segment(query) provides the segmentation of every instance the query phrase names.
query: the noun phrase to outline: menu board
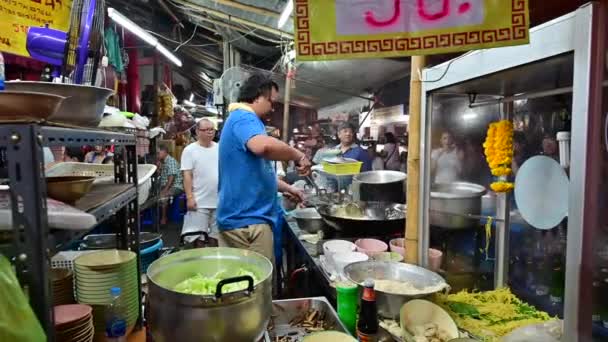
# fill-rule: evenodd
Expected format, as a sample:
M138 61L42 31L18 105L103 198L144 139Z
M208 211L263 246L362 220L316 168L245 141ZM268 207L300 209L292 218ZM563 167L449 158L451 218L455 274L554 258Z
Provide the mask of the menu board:
M529 19L528 0L316 0L295 0L294 5L295 14L294 19L297 59L302 61L390 57L435 54L504 46L525 44L529 43Z

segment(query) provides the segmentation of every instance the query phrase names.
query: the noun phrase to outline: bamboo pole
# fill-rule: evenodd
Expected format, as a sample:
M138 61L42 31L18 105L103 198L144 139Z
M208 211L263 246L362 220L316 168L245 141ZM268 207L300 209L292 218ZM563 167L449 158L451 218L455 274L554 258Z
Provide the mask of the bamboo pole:
M411 75L409 105L409 133L408 137L407 184L407 214L405 236L405 262L413 264L419 264L418 251L419 238L418 234L419 212L420 168L420 135L421 127L420 123L421 119L421 103L422 83L420 78L421 72L426 63L426 56L413 56L411 59Z

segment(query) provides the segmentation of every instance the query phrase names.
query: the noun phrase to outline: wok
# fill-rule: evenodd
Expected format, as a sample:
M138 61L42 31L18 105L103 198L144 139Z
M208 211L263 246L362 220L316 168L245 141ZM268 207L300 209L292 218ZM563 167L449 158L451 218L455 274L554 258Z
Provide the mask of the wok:
M361 209L364 217L350 218L335 214L344 204L332 204L318 205L317 210L327 225L335 230L342 236L358 237L363 235L368 236L378 236L387 234L402 233L405 228L405 220L406 208L403 204L387 202L368 202L358 202L357 204Z

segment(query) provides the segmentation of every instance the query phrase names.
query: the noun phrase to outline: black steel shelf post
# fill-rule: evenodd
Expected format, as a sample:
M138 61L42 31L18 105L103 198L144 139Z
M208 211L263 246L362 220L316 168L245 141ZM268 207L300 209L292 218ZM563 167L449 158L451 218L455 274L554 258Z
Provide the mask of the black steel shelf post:
M121 248L127 247L130 250L135 252L137 256L137 264L138 290L140 302L138 320L138 326L141 327L143 322L141 299L141 275L144 270L141 269L140 240L140 223L139 200L137 195L135 199L130 202L125 209L127 221L125 226L127 231L122 233L126 234L128 246L121 246ZM138 193L138 170L137 149L136 145L130 145L123 147L126 155L126 181L135 185Z
M37 124L23 124L21 125L0 125L0 136L1 146L5 148L9 180L14 234L14 243L16 247L17 255L15 265L22 285L27 285L31 305L47 335L48 341L54 341L54 332L51 284L49 277L50 261L49 251L47 245L48 228L46 194L46 184L44 172L44 162L42 146L43 137Z

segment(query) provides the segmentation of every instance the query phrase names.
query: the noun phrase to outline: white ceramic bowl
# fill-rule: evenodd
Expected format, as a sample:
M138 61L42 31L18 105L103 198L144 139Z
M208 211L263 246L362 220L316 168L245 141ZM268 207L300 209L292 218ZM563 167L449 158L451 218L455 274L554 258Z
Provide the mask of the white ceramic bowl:
M342 240L331 240L323 243L323 253L327 262L329 266L335 268L335 264L333 259L333 255L339 253L354 252L356 249L356 245L350 241Z
M338 275L344 276L344 268L348 265L355 262L366 261L369 259L369 255L359 252L340 252L342 253L337 253L333 255L333 259L335 270Z

